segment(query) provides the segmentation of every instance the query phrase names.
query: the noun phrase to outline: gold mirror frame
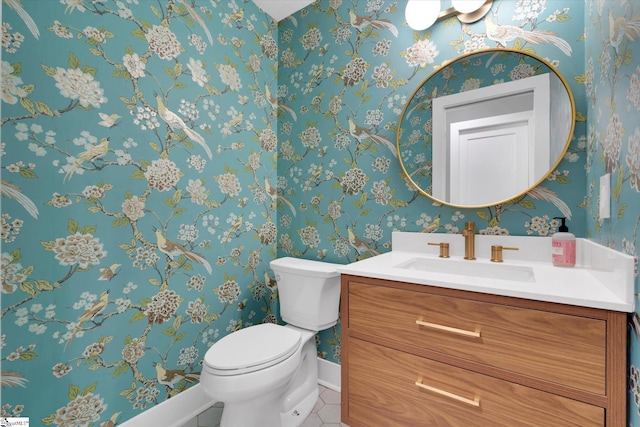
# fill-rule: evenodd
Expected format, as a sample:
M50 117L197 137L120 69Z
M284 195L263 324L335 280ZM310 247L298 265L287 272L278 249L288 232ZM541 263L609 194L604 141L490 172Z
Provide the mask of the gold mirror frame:
M522 196L540 184L552 173L562 160L574 135L576 114L574 97L564 77L546 60L534 54L517 50L505 48L491 48L476 51L462 55L448 62L430 74L415 90L401 113L396 134L396 146L399 162L404 176L419 193L440 204L460 208L483 208L503 204L518 197ZM410 137L409 132L403 135L404 130L403 123L409 111L417 111L422 115L426 110L431 117L430 98L450 94L448 93L440 93L438 88L430 87L428 82L449 68L461 63L461 61L473 61L474 57L482 57L487 54L493 60L501 54L514 54L524 58L529 58L538 68L546 68L558 78L565 90L570 106L571 123L566 140L559 155L547 172L537 179L534 184L520 192L503 200L489 202L485 204L471 205L460 205L436 198L430 192L431 185L422 186L414 180L413 176L418 171L408 171L403 161L402 151L407 149L402 142ZM419 107L425 104L425 99L429 100L427 107L423 107L421 113ZM422 122L427 123L430 117L423 118ZM434 145L433 137L431 133L431 147ZM420 99L415 98L421 93Z

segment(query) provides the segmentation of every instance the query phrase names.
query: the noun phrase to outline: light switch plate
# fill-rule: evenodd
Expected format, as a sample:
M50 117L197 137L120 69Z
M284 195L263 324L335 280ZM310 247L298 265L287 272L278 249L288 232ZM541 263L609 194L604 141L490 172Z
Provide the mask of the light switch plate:
M599 194L599 215L600 219L605 219L610 218L610 201L611 197L610 188L610 174L606 174L600 177Z

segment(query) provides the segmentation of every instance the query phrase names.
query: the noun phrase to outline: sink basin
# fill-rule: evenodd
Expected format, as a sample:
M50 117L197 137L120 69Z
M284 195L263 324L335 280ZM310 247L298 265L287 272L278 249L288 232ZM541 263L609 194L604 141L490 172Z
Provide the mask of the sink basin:
M465 260L455 260L440 258L429 258L417 257L394 266L398 268L437 273L442 273L461 276L478 277L502 280L525 282L535 282L535 276L532 268L527 266L493 263L491 264Z

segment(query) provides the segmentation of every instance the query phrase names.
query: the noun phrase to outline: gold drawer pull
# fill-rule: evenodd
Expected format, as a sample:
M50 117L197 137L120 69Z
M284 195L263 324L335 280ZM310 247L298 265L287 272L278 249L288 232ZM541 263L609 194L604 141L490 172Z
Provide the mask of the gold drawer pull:
M422 383L422 378L418 378L418 380L414 384L419 387L432 392L452 399L475 407L480 407L480 398L476 395L473 400L465 398L449 392L427 385Z
M451 332L457 334L476 338L480 338L481 335L479 331L469 331L433 323L425 322L421 320L416 320L416 324L430 328L443 331Z

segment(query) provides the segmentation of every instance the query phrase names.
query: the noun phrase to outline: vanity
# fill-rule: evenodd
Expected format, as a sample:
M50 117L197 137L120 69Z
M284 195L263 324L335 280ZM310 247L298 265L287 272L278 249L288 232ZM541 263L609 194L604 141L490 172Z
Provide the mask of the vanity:
M464 260L464 239L460 235L394 232L392 239L393 251L341 267L342 371L342 422L352 427L424 426L626 426L627 313L634 310L633 258L584 239L578 239L578 255L576 268L554 267L551 262L551 241L547 237L475 236L475 260ZM503 254L504 262L490 262L491 248L497 246L519 248ZM448 244L451 258L441 258L439 248Z

